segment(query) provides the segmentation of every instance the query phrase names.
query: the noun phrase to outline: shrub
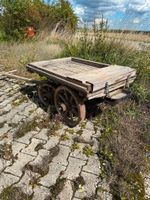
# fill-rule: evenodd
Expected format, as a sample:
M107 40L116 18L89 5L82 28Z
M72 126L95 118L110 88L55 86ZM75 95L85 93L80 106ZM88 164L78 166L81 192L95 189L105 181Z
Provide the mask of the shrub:
M3 10L0 15L0 21L1 27L0 27L7 36L7 39L20 39L24 38L27 26L33 26L39 33L40 29L41 31L46 28L46 29L51 30L55 28L57 32L58 31L66 30L71 32L75 30L77 23L77 18L73 11L73 10L70 4L67 0L61 0L57 1L57 3L50 4L46 4L44 1L40 0L23 0L25 1L19 0L15 1L5 0L1 0L0 5L3 9Z

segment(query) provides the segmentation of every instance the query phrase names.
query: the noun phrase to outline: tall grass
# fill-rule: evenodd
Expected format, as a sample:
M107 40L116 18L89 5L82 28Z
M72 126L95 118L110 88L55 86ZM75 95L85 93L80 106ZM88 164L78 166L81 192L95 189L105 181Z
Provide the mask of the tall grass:
M65 49L63 53L63 56L74 56L92 60L100 62L104 62L104 63L121 65L128 66L135 68L137 71L138 78L137 79L142 85L143 83L145 87L149 89L150 87L150 51L140 51L136 50L132 44L130 45L121 39L119 40L112 39L108 39L107 34L108 34L106 30L101 29L103 30L96 29L98 30L92 32L92 36L90 35L89 37L89 31L85 28L82 34L79 36L75 38L65 44Z
M3 65L3 70L7 71L11 70L16 69L18 70L18 74L23 75L30 76L30 74L28 74L27 75L25 66L29 63L34 61L47 60L54 58L59 57L62 52L63 48L62 46L57 43L53 42L50 41L49 38L43 38L45 39L41 39L33 41L25 41L20 43L18 42L1 42L0 45L0 63L2 67Z

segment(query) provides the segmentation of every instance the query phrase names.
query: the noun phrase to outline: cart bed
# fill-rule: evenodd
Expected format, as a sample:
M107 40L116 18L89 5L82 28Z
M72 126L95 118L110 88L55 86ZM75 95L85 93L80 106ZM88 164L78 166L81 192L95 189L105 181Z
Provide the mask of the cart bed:
M55 59L47 61L43 61L31 63L26 66L29 71L36 72L39 74L46 76L54 81L59 82L63 85L66 85L70 87L74 88L87 94L88 99L91 99L97 97L102 97L106 96L106 93L110 93L115 91L124 86L133 82L136 76L136 70L129 67L120 66L116 65L111 65L100 63L84 60L85 59L72 58L68 57L70 58Z

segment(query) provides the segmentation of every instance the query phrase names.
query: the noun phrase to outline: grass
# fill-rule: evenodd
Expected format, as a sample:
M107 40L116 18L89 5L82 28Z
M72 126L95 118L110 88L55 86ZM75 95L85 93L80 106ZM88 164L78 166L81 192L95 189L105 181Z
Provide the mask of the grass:
M73 143L71 147L71 151L79 150L80 148L80 147L79 143L75 142L76 143Z
M84 154L88 157L95 155L94 154L93 150L92 150L91 146L87 145L83 148L83 154Z
M21 96L20 98L15 100L15 101L12 102L12 106L15 107L20 105L24 102L27 102L28 100L29 99L25 96Z
M12 145L13 144L3 143L5 144L0 144L0 158L2 158L6 160L11 160L13 158Z
M37 128L38 126L39 123L38 123L36 118L32 119L34 120L28 121L24 123L19 127L15 133L15 137L18 138L22 137L27 133L31 131L35 130L36 126Z
M20 188L15 187L11 186L6 188L5 188L0 195L0 199L3 200L13 200L11 199L16 200L31 200L32 198L32 196L27 195L20 190Z
M99 154L100 161L102 164L102 170L101 177L107 177L111 190L114 199L131 199L144 200L145 196L143 175L147 170L149 165L148 160L145 155L150 146L149 133L150 132L149 119L150 111L149 113L147 105L138 104L134 99L111 108L108 108L100 117L99 115L101 125L105 128L99 140L100 147Z
M30 42L25 41L20 43L18 42L0 42L0 62L3 67L4 65L4 70L7 71L14 70L12 69L16 69L18 70L17 74L28 77L30 77L32 76L28 73L26 71L25 65L31 62L35 61L46 60L57 57L62 51L62 47L58 44L54 44L50 42L48 38L43 39L45 40L39 40Z

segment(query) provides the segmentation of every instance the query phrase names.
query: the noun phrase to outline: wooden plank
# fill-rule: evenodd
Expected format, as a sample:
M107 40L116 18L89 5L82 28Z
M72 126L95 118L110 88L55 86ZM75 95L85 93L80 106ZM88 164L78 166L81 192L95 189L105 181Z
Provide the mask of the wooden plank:
M99 90L105 86L105 85L107 81L109 85L113 84L121 80L123 80L127 79L128 76L132 76L131 77L135 76L136 72L136 71L130 68L126 67L118 66L113 67L107 68L100 69L102 70L102 74L100 70L97 71L97 70L87 73L85 71L84 75L82 74L84 73L71 76L68 78L72 78L76 80L79 80L84 83L88 83L92 85L93 85L93 92ZM93 76L90 75L92 74Z
M24 81L29 82L33 81L34 80L24 77L15 75L13 74L5 73L2 75L6 75L4 76L15 79Z
M68 57L66 58L53 59L44 61L33 62L29 64L34 65L47 65L49 63L56 62L54 63L58 62L56 63L60 62L69 61L71 60L71 57Z
M81 63L87 65L88 65L100 68L107 67L109 66L109 64L101 63L88 60L74 57L72 57L71 60L75 62Z
M93 85L93 92L99 90L104 87L107 81L108 85L115 85L119 82L122 81L126 81L128 76L130 76L129 80L130 79L131 79L135 77L135 73L132 74L128 73L130 74L126 74L123 76L118 76L117 78L117 76L113 78L108 78L110 79L103 80L98 83Z
M89 100L96 98L105 97L106 96L105 92L105 88L102 89L92 93L88 94L88 96L87 96ZM111 94L111 91L114 91L120 88L124 88L124 87L126 83L126 81L121 81L121 82L116 85L116 84L113 85L109 87L109 91ZM135 79L135 77L129 80L129 84L133 83L133 82Z
M119 74L127 73L128 72L132 71L134 70L128 67L118 66L114 65L110 65L110 66L105 68L99 69L95 69L86 73L86 77L85 74L85 73L76 74L69 77L71 78L79 80L84 82L88 81L88 82L102 79L102 81L104 77L112 77L113 73L114 74L117 76Z
M80 81L78 85L78 83L71 82L70 80L66 79L63 77L57 75L53 73L46 72L45 70L41 69L38 68L38 67L27 65L27 69L32 72L35 72L41 75L45 76L49 79L57 82L58 83L62 83L60 84L65 85L75 89L78 91L80 91L84 93L85 94L87 94L89 89L89 84L82 84L81 86Z
M35 66L42 68L44 68L48 70L49 71L53 70L53 68L63 69L64 71L68 71L69 73L71 72L75 72L73 73L71 74L75 74L91 70L92 69L94 68L91 66L81 64L76 62L72 62L71 60L64 60L66 61L62 60L61 62L56 62L55 60L55 62L52 60L49 61L44 61L40 62L30 63L30 65Z

